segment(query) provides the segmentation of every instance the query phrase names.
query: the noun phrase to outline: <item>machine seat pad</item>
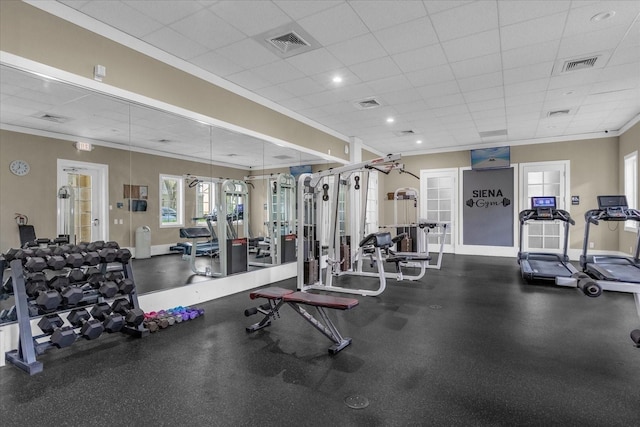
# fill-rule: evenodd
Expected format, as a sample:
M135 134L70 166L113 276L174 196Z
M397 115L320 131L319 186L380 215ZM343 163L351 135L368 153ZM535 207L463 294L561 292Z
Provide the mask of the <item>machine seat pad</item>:
M293 302L307 305L323 307L335 309L346 310L350 309L358 305L359 303L358 299L338 297L327 295L314 294L305 292L298 292L286 294L282 299L286 302Z
M286 289L278 287L270 287L256 290L250 293L250 298L253 299L259 298L274 299L281 299L286 295L294 293L294 290Z
M431 256L426 254L427 253L407 252L396 252L393 254L397 257L401 257L405 258L405 261L428 261L432 259L432 257Z
M196 238L210 238L211 234L209 230L205 227L193 227L189 228L180 228L180 237L183 238L195 239Z

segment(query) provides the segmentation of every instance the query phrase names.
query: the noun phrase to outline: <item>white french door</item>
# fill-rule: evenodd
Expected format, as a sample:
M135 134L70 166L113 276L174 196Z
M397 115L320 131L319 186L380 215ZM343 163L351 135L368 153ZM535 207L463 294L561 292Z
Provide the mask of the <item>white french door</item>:
M432 170L420 170L420 219L425 219L429 222L447 223L447 233L446 233L443 251L449 253L455 253L454 237L457 233L456 214L457 187L458 169L432 169ZM439 243L437 231L436 233L429 233L429 242L430 247L438 247Z
M59 235L68 235L71 243L88 242L108 239L108 202L107 193L108 169L107 165L58 159L58 168L57 227Z
M560 161L558 162L546 162L526 163L520 164L520 190L521 198L520 205L522 210L531 208L530 197L541 196L556 196L557 208L569 211L567 199L567 190L569 186L569 161ZM564 242L563 228L564 224L560 221L531 221L526 224L523 234L523 251L540 252L561 252Z

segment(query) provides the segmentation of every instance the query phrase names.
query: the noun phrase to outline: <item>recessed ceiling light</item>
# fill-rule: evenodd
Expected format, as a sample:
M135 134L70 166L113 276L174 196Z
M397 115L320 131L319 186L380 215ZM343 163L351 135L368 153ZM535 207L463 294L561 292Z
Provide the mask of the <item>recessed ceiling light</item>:
M605 11L607 12L602 12L592 16L590 20L593 22L598 22L606 20L613 17L616 13L615 11Z
M334 76L332 80L335 83L341 83L343 80L341 76Z
M388 117L386 120L387 123L392 123L396 120L392 117Z
M418 144L422 144L422 140L417 140L416 143Z

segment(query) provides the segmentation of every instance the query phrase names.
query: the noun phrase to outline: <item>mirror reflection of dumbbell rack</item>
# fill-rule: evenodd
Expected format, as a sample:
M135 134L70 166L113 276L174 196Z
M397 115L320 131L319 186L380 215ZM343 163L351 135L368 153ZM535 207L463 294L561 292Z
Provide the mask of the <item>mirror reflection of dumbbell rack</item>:
M130 260L132 255L128 249L121 249L116 242L98 242L63 245L54 247L27 249L11 249L4 256L3 264L9 262L10 280L3 291L13 293L15 300L15 309L19 330L19 348L6 353L6 360L32 375L42 371L43 365L37 360L37 356L52 348L66 348L80 338L91 340L97 338L104 332L110 333L119 332L142 338L150 333L143 324L144 312L140 309ZM43 334L34 334L30 318L42 316L38 325ZM60 315L67 311L66 324Z

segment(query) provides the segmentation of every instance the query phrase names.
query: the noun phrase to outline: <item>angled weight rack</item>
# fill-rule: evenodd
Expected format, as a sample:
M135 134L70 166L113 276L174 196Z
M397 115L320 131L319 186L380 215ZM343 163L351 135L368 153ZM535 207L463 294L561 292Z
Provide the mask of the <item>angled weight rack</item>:
M29 296L27 292L24 266L22 259L13 259L9 263L13 288L19 333L18 348L5 353L5 360L33 376L43 370L43 363L37 360L37 356L52 348L58 348L49 340L40 342L39 339L44 338L47 334L34 336L31 324L34 306L33 302L34 298ZM37 315L46 315L63 312L76 308L85 308L91 305L106 302L106 298L94 289L85 289L81 300L77 304L70 306L60 305L54 310L50 310ZM149 331L144 325L141 318L139 325L125 324L119 331L137 337L143 337L148 335ZM139 305L135 284L133 290L126 295L120 294L114 298L126 298L131 309L139 310L144 315ZM133 274L130 262L126 259L119 262L124 279L133 280ZM113 265L114 261L104 260L97 266L103 275L107 272L109 264ZM74 332L76 339L81 336L79 332Z

